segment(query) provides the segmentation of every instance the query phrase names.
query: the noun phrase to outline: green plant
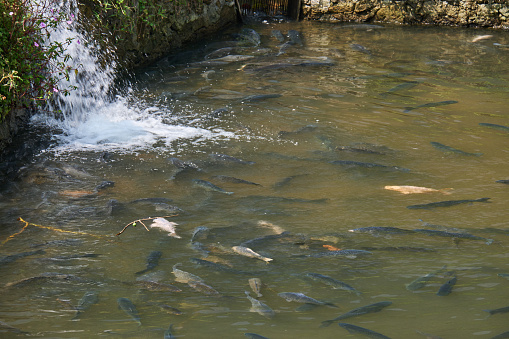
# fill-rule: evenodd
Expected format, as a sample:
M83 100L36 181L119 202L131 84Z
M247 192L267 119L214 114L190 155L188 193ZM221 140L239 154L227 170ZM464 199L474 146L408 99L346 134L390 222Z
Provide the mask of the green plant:
M62 24L71 25L74 17L68 17L64 12L52 7L50 0L33 1L29 0L1 0L0 5L0 118L3 119L13 108L31 106L43 103L57 93L67 94L75 87L59 88L58 84L61 79L69 79L71 68L65 64L70 58L65 49L73 42L73 38L68 38L65 42L49 41L50 32Z

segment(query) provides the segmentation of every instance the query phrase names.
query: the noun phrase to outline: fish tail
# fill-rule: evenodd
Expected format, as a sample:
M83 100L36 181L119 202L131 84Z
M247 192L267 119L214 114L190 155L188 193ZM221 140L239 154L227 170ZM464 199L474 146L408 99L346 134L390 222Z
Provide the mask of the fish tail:
M490 315L494 313L492 311L494 310L482 310L489 313Z
M335 320L325 320L327 321L322 321L320 327L321 328L327 327L331 325L334 321Z
M446 195L450 195L451 194L450 190L451 191L454 189L452 188L443 188L445 189L440 189L439 191L444 194Z

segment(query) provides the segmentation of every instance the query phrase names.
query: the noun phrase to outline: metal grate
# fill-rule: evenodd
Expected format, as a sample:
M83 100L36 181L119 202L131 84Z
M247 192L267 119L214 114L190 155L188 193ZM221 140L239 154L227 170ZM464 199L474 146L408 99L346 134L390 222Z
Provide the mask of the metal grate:
M288 10L289 0L238 0L238 2L242 16L251 16L255 15L260 16L272 16L281 15L288 16L289 12Z

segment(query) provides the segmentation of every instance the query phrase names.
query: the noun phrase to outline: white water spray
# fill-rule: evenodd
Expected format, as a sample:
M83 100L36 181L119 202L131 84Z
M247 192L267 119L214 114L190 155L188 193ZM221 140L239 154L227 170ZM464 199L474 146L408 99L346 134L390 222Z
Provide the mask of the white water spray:
M55 150L62 151L92 150L97 151L113 150L132 151L149 148L155 143L167 144L178 139L207 139L222 135L228 137L233 134L222 131L209 131L205 129L187 126L173 125L163 122L163 117L170 118L172 113L166 108L150 106L126 95L117 95L112 98L111 93L115 82L117 64L111 51L101 51L99 44L77 30L77 19L71 26L66 21L51 34L50 40L62 42L69 38L73 38L73 42L65 52L71 56L69 62L72 69L78 69L78 73L71 72L69 81L61 80L58 88L78 87L66 96L59 95L54 102L48 105L48 112L61 112L58 114L41 112L32 118L32 124L43 124L62 132L55 135L58 144ZM80 13L70 13L69 8L77 8L75 3L60 6L69 12L69 16L74 14L76 20ZM110 62L101 64L100 53L109 53Z

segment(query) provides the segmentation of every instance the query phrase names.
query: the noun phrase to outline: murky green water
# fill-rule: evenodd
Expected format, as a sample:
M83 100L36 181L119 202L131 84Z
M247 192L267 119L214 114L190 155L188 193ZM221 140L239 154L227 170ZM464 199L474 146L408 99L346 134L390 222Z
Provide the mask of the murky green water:
M390 26L378 28L310 23L253 26L261 36L261 44L229 52L253 57L247 60L214 65L201 63L213 52L228 45L238 30L225 32L214 41L205 41L179 55L172 56L138 74L133 89L133 101L171 109L174 114L164 117L168 123L232 132L214 140L179 139L170 144L156 143L146 151L105 153L73 152L58 156L46 151L22 171L19 179L2 199L1 255L39 251L1 264L0 285L12 285L1 289L0 320L30 334L50 338L120 337L160 338L171 323L176 338L242 338L245 331L273 338L358 338L336 324L320 329L321 321L331 319L354 308L385 300L393 304L380 312L342 320L396 338L425 338L419 331L447 338L488 338L509 330L506 314L489 315L484 310L509 306L508 280L496 274L509 272L507 249L509 186L495 181L509 178L509 132L480 125L484 123L509 126L509 39L508 32L472 29ZM409 230L427 228L418 220L494 240L490 246L486 241L429 236L419 233L380 235L353 233L349 229L372 226L389 226ZM163 252L154 275L144 279L177 285L182 292L150 291L133 283L151 251ZM142 225L128 227L122 235L114 236L128 223L139 218L175 215L167 220L178 223L176 239L157 229L145 230ZM277 313L272 320L250 311L251 304L245 295L249 278L258 277L265 284L259 299ZM208 296L174 280L172 266L182 262L181 270L196 274L223 296ZM264 220L290 233L250 243L248 247L274 260L268 264L227 251L250 239L277 234L281 230L259 225ZM339 306L299 310L300 304L279 298L279 292L298 292ZM324 274L351 285L361 292L360 296L304 278L308 272ZM274 28L286 34L290 29L300 31L304 45L293 44L279 54L281 43L270 35ZM490 201L427 209L410 209L406 206L449 200L477 199L489 196ZM373 254L356 257L308 257L329 251L324 245L345 249L369 250ZM219 272L190 263L191 258L214 260L250 274ZM385 185L409 185L452 190L421 194L404 194L384 189ZM98 292L99 300L73 321L76 311L72 309L87 290ZM118 307L117 298L128 298L136 305L141 321L141 327ZM406 283L448 265L417 292L405 289ZM190 246L194 228L208 226L209 235L200 239L209 256ZM67 191L91 191L104 180L114 181L114 186L81 198L69 198ZM193 184L193 179L207 180L234 194L207 191ZM180 172L168 159L172 157L195 163L201 170L186 169ZM438 289L455 274L457 282L449 296L436 296ZM213 161L211 153L227 154L255 164ZM331 162L344 160L383 165L387 167L342 166ZM251 181L260 185L229 183L216 179L219 174ZM444 151L430 145L434 141L479 156ZM131 201L152 197L169 198L172 202L149 204ZM176 307L185 314L175 316L159 309L160 303ZM53 229L32 226L5 242L24 225L17 218ZM252 95L281 95L252 101ZM24 336L7 330L1 337ZM477 42L470 42L479 35L493 35ZM119 201L112 209L107 206L111 198ZM447 101L447 105L416 106ZM17 284L22 279L47 275ZM79 166L79 172L65 166Z

